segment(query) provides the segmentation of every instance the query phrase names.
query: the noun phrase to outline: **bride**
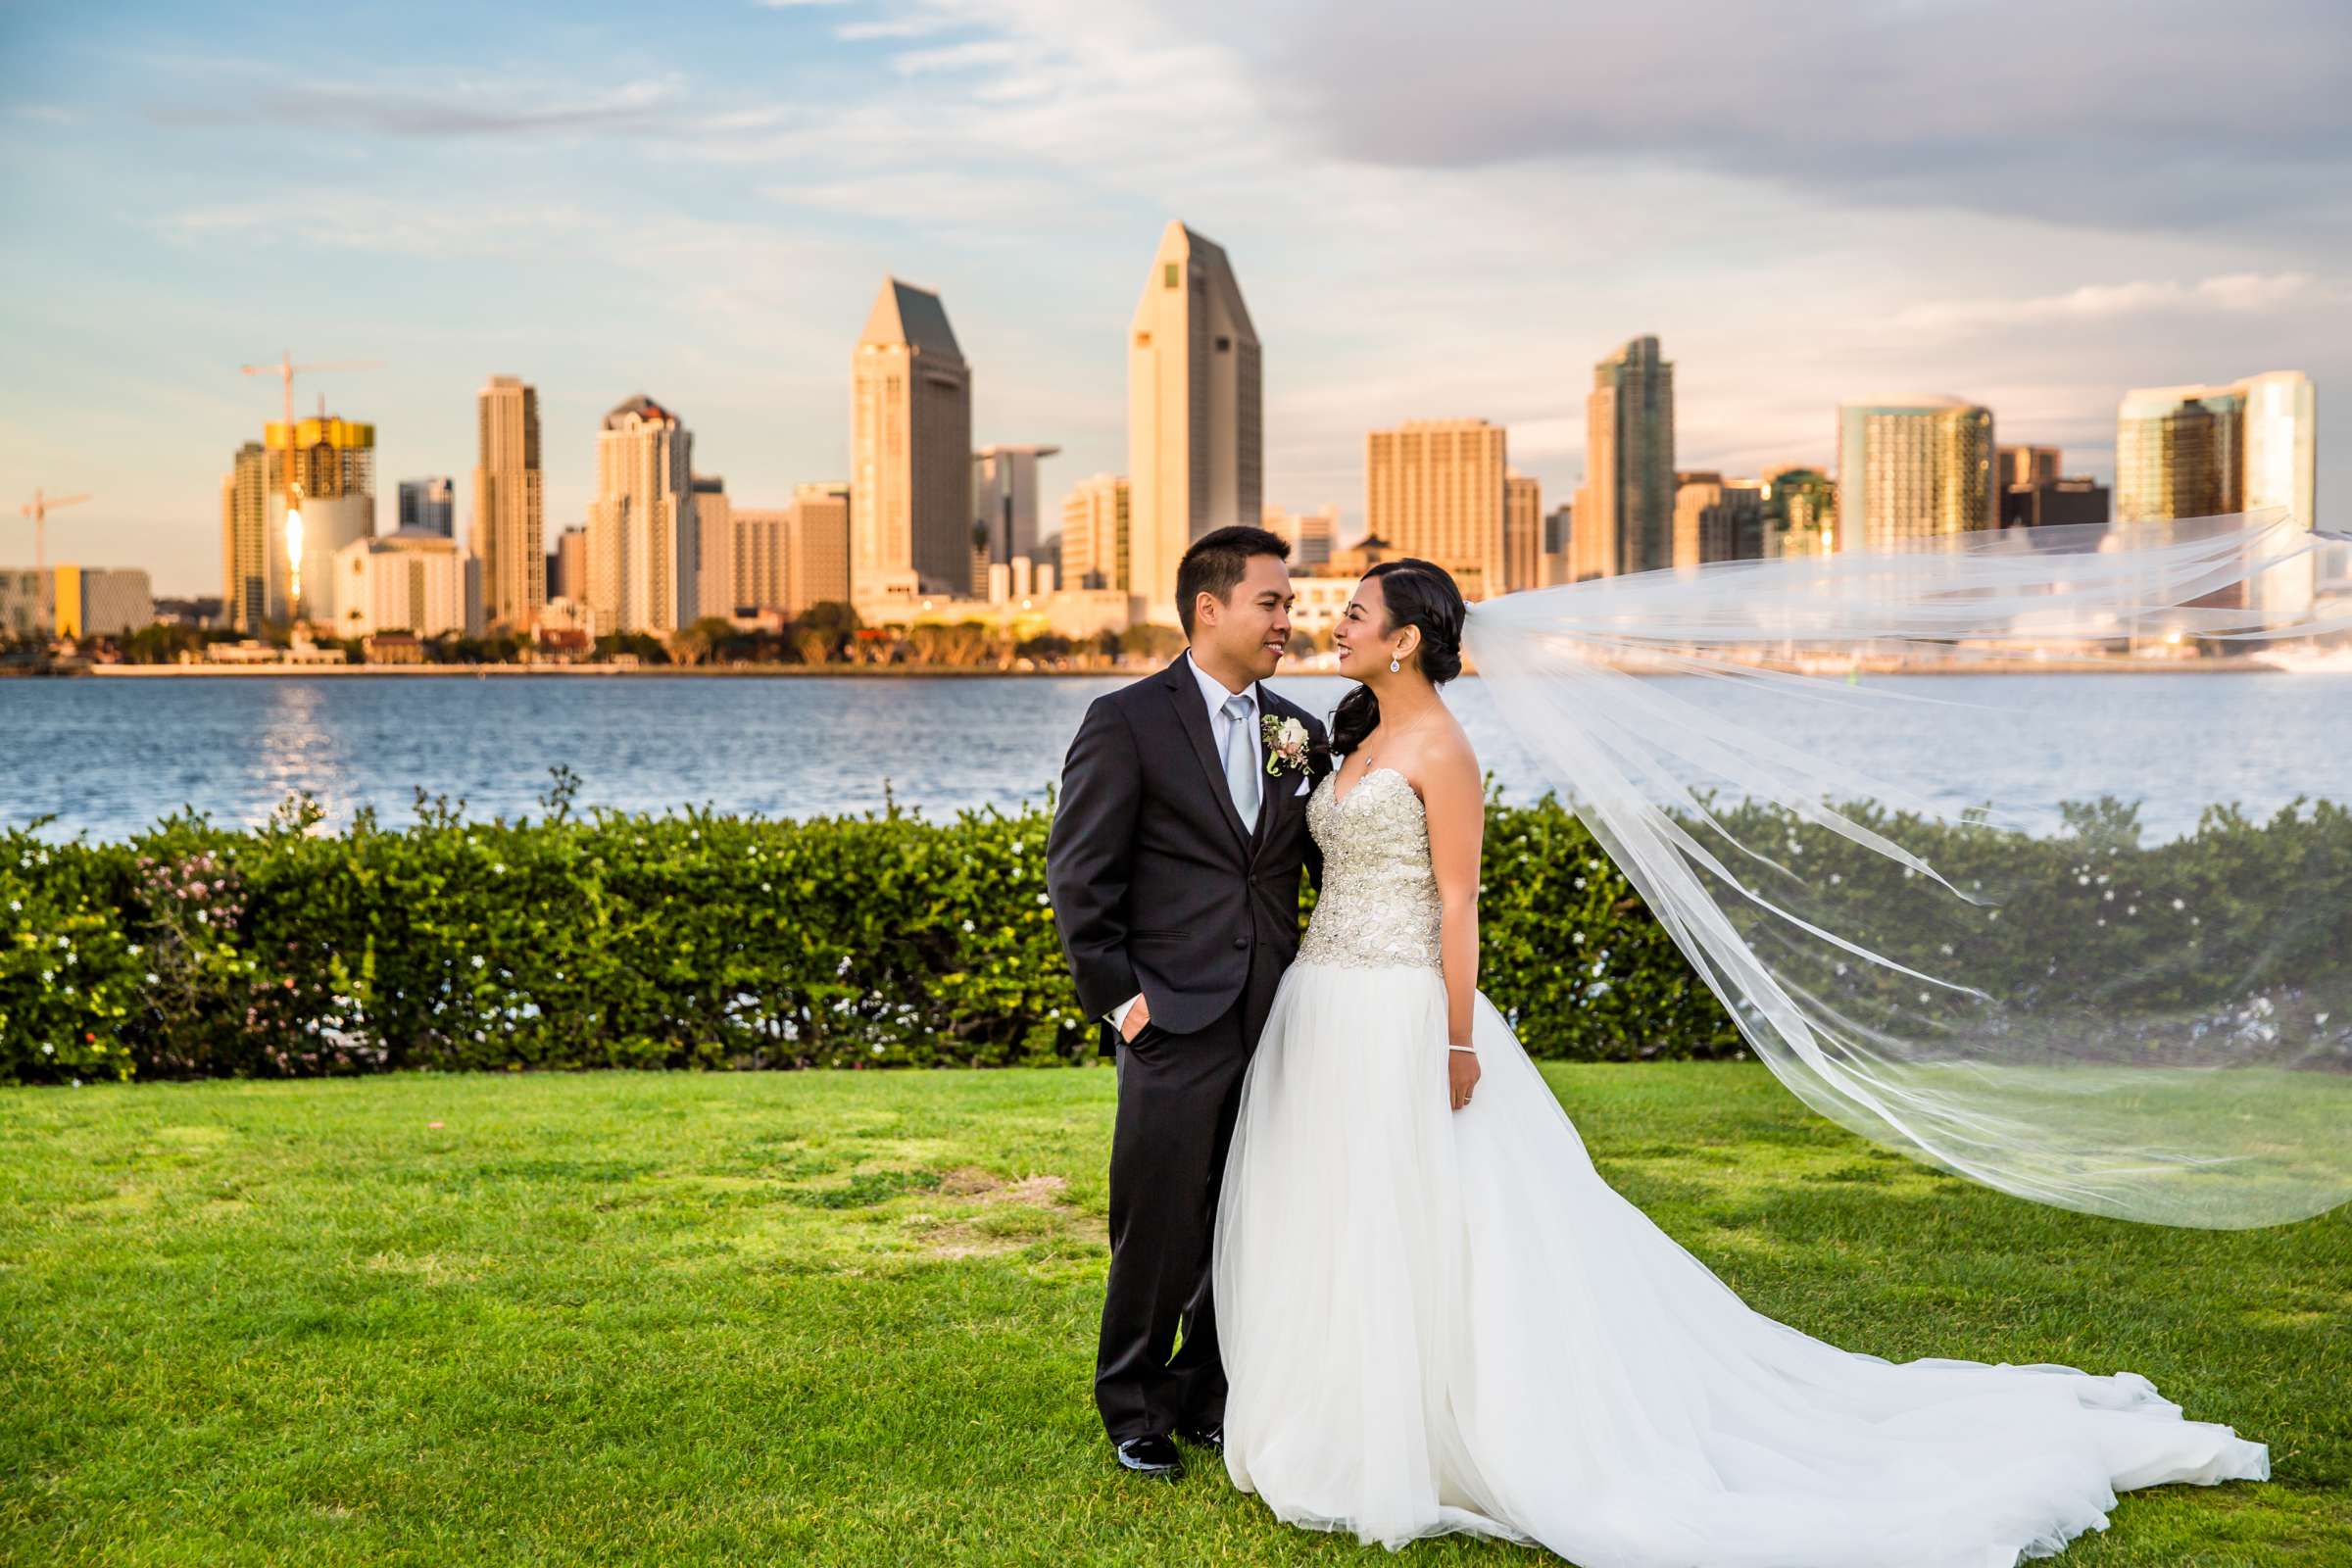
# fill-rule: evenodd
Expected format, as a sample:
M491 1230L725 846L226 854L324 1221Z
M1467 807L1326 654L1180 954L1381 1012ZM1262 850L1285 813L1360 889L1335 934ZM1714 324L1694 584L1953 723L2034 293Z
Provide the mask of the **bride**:
M1362 682L1338 708L1331 747L1346 758L1307 800L1307 824L1325 858L1321 897L1246 1073L1213 1233L1213 1291L1229 1386L1223 1451L1230 1478L1291 1523L1389 1545L1453 1531L1536 1543L1587 1568L2005 1568L2101 1527L2122 1489L2268 1477L2268 1449L2217 1424L2189 1421L2142 1376L1933 1358L1900 1363L1838 1348L1758 1313L1597 1176L1571 1121L1476 981L1483 801L1479 760L1437 690L1460 671L1467 607L1446 570L1409 559L1374 567L1334 631L1342 669Z

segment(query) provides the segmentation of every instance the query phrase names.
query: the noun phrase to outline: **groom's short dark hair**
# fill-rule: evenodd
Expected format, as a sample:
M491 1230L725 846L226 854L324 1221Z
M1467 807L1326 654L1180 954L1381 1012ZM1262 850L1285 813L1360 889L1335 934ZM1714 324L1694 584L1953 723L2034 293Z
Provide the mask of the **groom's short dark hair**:
M1222 603L1247 573L1250 559L1267 555L1287 562L1292 547L1287 540L1259 526L1234 525L1213 530L1193 542L1181 559L1176 583L1177 612L1188 641L1193 633L1196 602L1200 593L1210 593Z

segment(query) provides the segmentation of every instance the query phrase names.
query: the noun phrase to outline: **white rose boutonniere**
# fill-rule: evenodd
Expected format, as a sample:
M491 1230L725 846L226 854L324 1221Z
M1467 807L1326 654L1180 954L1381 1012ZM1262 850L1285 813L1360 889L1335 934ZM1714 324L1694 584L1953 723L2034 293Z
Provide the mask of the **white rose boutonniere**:
M1305 772L1308 767L1309 736L1305 725L1299 719L1268 714L1260 722L1267 755L1265 771L1271 776L1280 776L1286 772Z

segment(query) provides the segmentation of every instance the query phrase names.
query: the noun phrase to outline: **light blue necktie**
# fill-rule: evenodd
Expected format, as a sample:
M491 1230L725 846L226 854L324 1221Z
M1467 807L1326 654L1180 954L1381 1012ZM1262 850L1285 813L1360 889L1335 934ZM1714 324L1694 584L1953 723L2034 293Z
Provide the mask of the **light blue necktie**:
M1250 725L1253 706L1249 696L1238 694L1228 699L1222 708L1229 720L1224 752L1224 763L1228 787L1237 809L1245 825L1254 827L1259 806L1259 793L1257 749Z

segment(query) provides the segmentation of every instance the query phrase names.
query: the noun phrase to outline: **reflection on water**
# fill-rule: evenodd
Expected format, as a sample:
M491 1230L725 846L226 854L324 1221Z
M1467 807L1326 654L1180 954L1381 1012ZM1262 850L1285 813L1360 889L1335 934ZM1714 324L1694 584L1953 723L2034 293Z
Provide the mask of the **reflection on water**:
M230 822L259 822L292 789L313 791L337 824L368 804L394 823L409 818L415 788L466 799L473 815L538 813L552 765L568 765L584 780L580 804L659 810L694 804L768 815L803 815L874 809L886 796L933 813L1043 800L1085 707L1123 678L470 678L346 676L0 682L0 823L55 814L47 835L121 837L186 804ZM2136 675L1891 677L1872 684L1919 695L2003 705L2020 717L1984 726L1963 749L1939 732L1936 704L1870 704L1866 724L1840 705L1789 702L1772 711L1777 734L1950 805L1994 799L2054 823L2057 801L2107 793L2150 803L2144 817L2153 837L2184 830L2204 800L2238 800L2263 813L2299 793L2344 798L2352 770L2352 676ZM1507 800L1531 801L1550 786L1473 678L1446 694ZM1311 711L1328 712L1349 683L1309 675L1273 683ZM1713 682L1677 680L1678 691L1699 705L1735 704L1754 721L1753 695Z

